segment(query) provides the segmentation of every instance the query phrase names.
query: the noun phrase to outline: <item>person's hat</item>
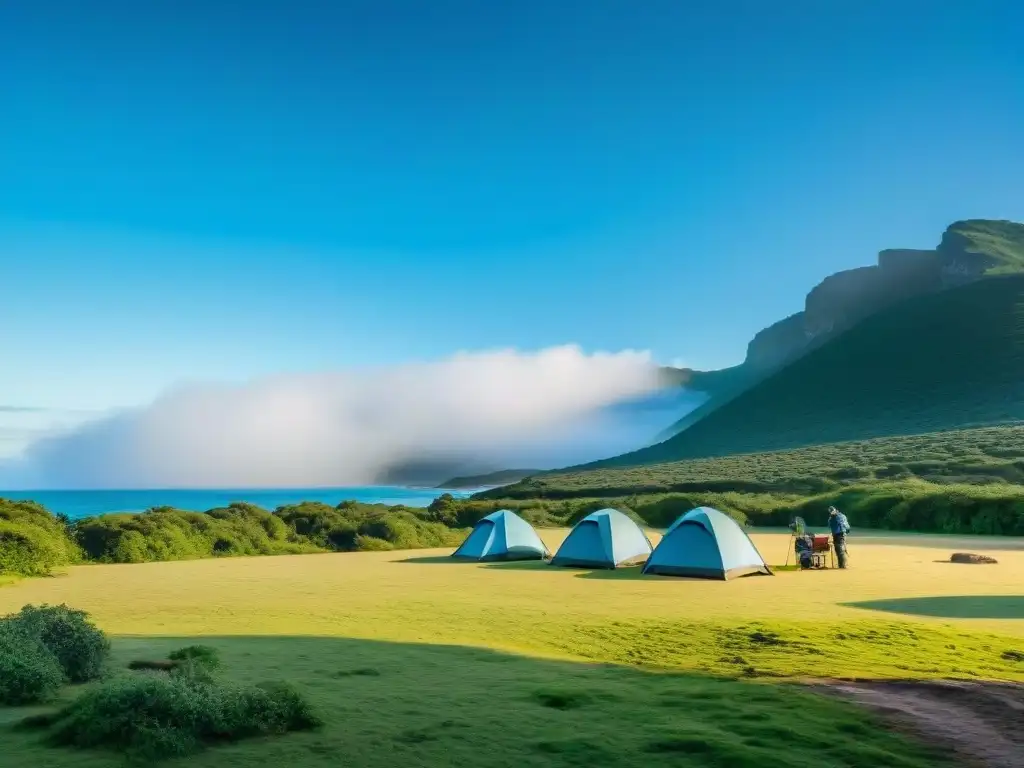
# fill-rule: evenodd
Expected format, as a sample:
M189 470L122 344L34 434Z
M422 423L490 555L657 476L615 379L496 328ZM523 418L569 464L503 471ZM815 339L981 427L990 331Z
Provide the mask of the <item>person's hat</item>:
M829 514L832 515L839 513L835 506L830 506L829 509Z

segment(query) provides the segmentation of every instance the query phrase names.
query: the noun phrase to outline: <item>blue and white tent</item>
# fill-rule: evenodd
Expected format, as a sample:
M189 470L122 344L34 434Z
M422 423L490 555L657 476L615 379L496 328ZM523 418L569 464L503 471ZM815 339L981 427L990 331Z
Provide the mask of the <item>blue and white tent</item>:
M708 507L698 507L679 517L666 532L645 565L643 573L726 580L741 576L756 574L773 575L747 534L735 520L718 510Z
M618 510L608 508L591 513L574 527L551 561L551 565L588 568L614 568L626 565L634 565L647 559L653 548L645 533L634 521Z
M481 519L460 547L453 553L452 557L479 561L543 559L550 554L547 548L531 525L511 510L499 510Z

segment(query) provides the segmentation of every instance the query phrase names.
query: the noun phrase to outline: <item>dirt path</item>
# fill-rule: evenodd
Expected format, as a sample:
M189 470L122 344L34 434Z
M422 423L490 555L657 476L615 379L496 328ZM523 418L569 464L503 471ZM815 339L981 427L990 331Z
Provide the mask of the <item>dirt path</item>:
M920 682L855 682L836 681L827 683L813 683L812 688L851 699L882 713L893 722L915 732L930 742L951 748L965 766L978 766L986 768L1024 768L1024 685L1009 683L978 683L954 681Z

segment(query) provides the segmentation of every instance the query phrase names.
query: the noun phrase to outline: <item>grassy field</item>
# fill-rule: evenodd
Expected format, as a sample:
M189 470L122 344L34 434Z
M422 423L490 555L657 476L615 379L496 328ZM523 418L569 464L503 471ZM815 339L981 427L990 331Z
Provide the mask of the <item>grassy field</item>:
M0 612L12 612L27 603L65 603L87 611L115 638L115 659L160 658L173 648L200 641L220 649L228 677L241 681L288 678L308 695L329 724L319 732L220 747L188 760L190 766L247 766L286 762L294 766L345 765L648 765L652 759L683 766L938 765L944 759L880 726L865 712L780 685L779 678L830 677L872 678L947 677L1024 680L1024 664L1013 654L1024 649L1024 551L995 551L998 566L960 566L943 562L952 549L852 542L848 572L783 573L725 583L639 576L637 569L589 573L530 563L477 565L451 562L444 551L351 553L72 567L67 574L0 588ZM30 733L4 732L4 768L119 765L119 758L101 753L60 751L41 746ZM780 534L755 534L755 541L770 563L785 561L788 538ZM11 723L27 711L0 709L0 723ZM556 548L565 531L544 531L549 546Z
M872 316L736 397L671 439L656 445L588 466L596 467L637 465L755 451L776 450L841 441L1002 423L1024 419L1024 403L1019 396L1019 382L1024 373L1024 276L1014 275L991 279L910 300Z

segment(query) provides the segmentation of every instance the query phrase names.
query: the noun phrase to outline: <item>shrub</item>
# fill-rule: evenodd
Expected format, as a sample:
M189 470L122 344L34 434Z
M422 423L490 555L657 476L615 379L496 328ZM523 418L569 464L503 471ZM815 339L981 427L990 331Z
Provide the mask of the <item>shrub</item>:
M64 564L63 550L48 532L37 527L0 520L0 572L29 576L40 576L50 574L55 566Z
M393 545L389 542L380 538L359 534L355 536L355 548L360 551L389 551L394 549Z
M53 717L49 739L53 744L83 748L108 748L148 761L193 753L212 743L316 728L322 723L298 693L287 685L277 683L246 687L227 686L181 677L140 675L110 680L88 691Z
M40 703L50 700L56 695L64 681L64 674L56 658L42 643L39 638L18 622L3 618L0 622L0 705L20 705Z
M93 625L85 612L72 609L65 605L53 606L44 605L39 607L28 605L23 608L20 613L9 616L3 621L17 624L34 637L54 656L67 679L74 684L95 679L100 676L110 651L110 644L103 632Z
M185 661L190 661L213 670L220 666L219 654L216 649L208 646L198 645L192 645L175 650L168 655L169 660L178 662Z
M0 500L0 573L5 573L26 576L40 576L50 574L54 568L75 562L80 559L80 552L70 536L66 521L52 515L43 507L32 502Z

